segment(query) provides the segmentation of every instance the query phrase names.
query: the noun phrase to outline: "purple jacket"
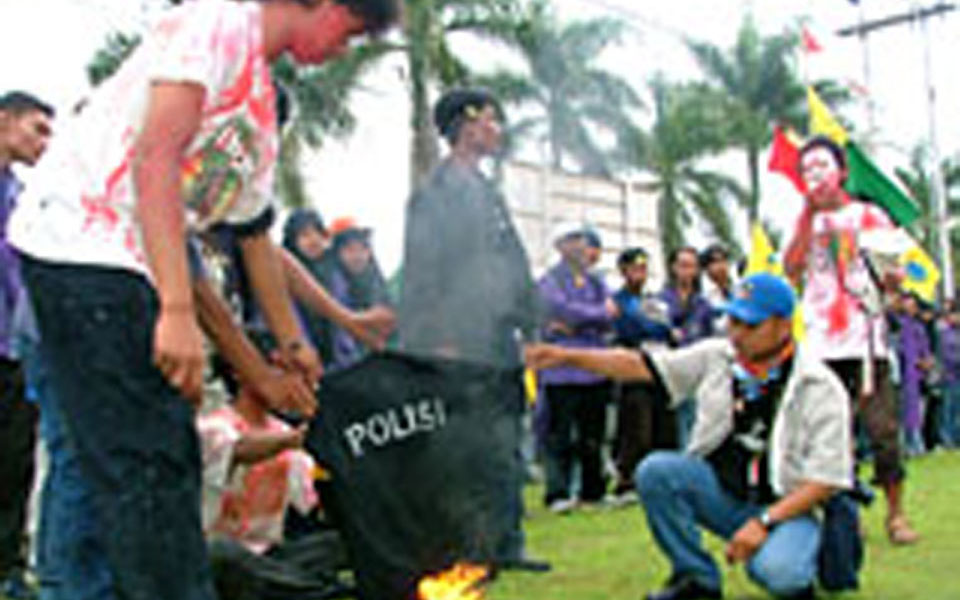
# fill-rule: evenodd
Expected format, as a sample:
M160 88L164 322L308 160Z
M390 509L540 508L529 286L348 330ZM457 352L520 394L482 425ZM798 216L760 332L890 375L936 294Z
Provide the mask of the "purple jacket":
M11 349L14 315L18 300L22 297L23 289L20 273L19 260L17 253L7 240L6 232L9 218L16 204L16 198L21 190L21 185L9 168L0 172L0 356L11 357Z
M680 332L679 337L673 337L671 341L673 346L684 347L713 335L714 311L709 302L698 292L693 293L688 299L686 304L682 303L678 293L674 288L666 287L661 291L661 296L668 306L669 316L671 329Z
M922 423L922 406L921 383L924 375L918 365L918 361L929 356L931 352L929 339L924 324L918 319L905 315L896 315L899 323L899 356L901 364L901 391L903 419L903 425L908 430L915 430L920 428Z
M945 384L955 384L960 383L960 326L951 326L945 322L941 322L939 326L938 338L939 346L938 350L940 363L942 370L942 382Z
M544 341L572 347L603 347L607 345L605 336L611 330L612 318L608 315L605 304L610 293L598 275L585 273L583 286L577 287L572 272L566 263L562 262L552 268L539 280L538 285L545 315ZM604 381L601 377L576 368L563 367L541 371L540 380L545 384L590 384ZM557 322L564 324L572 333L561 332L549 326Z

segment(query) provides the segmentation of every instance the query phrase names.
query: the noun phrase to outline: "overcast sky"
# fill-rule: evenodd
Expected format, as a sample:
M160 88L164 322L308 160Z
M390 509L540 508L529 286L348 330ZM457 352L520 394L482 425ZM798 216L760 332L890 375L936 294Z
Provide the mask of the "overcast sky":
M810 75L865 84L860 43L836 36L836 29L857 22L859 10L844 0L674 0L670 2L639 2L635 0L553 0L564 19L604 16L620 16L631 26L623 44L601 57L604 66L629 78L639 88L658 69L677 79L694 79L699 74L680 38L684 34L726 46L732 44L742 17L750 11L763 33L776 33L808 16L810 30L825 48L808 62ZM386 270L393 270L400 256L403 206L407 195L408 124L403 63L395 60L372 73L355 99L360 126L347 142L330 141L308 167L314 204L329 218L351 213L376 228L377 251ZM34 91L64 108L88 91L83 68L108 31L142 29L161 4L156 0L0 0L0 56L4 56L0 77L0 90L19 88ZM880 144L877 157L885 168L907 161L903 154L928 134L921 35L911 26L882 31L870 38L870 97L875 102ZM938 136L945 152L955 153L958 147L960 89L949 69L960 24L960 12L931 22L934 71L938 88ZM800 206L790 187L775 177L764 177L761 213L786 227ZM867 19L909 9L912 3L905 0L862 0ZM498 51L477 51L477 44L460 42L464 51L477 56L470 63L480 69L511 60ZM864 102L846 108L843 113L862 129L867 129ZM732 174L746 180L741 158L724 159Z

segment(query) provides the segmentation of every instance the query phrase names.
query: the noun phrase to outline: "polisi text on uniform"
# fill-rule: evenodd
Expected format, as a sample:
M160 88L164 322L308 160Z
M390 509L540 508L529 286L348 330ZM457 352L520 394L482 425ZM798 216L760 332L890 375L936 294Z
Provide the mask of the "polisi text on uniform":
M369 447L378 448L397 442L418 434L428 433L443 428L447 421L445 407L441 398L435 397L411 402L398 407L370 415L365 421L355 422L344 429L344 434L353 455L358 458L364 455L364 450Z

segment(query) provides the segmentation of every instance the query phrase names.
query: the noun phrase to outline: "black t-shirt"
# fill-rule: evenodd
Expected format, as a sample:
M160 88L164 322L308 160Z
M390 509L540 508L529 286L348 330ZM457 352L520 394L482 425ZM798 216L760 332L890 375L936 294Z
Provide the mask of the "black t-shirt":
M718 448L705 458L712 466L723 489L738 499L759 504L768 504L776 499L769 477L769 447L774 418L792 367L792 358L773 372L763 381L754 378L741 369L735 367L735 375L731 383L734 400L733 430Z

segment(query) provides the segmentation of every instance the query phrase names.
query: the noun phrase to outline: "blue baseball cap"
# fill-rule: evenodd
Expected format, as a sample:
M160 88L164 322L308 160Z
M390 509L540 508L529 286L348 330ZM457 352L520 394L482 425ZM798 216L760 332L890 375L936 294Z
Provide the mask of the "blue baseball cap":
M751 325L756 325L772 317L788 318L792 316L795 306L795 293L787 281L781 277L768 273L758 273L749 276L740 281L734 291L732 300L724 304L721 309L733 318Z

